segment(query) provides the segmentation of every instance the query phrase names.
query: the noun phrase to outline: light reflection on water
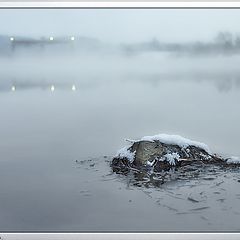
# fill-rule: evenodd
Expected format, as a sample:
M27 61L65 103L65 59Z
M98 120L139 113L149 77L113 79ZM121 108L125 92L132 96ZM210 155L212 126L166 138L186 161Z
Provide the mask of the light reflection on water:
M181 73L163 74L149 74L144 76L144 74L139 75L137 74L129 74L120 80L120 82L124 83L126 82L139 84L140 83L148 85L154 87L156 87L167 81L178 82L194 82L200 84L210 84L217 88L218 92L226 92L240 89L240 73L237 72L220 74L214 73L209 74L201 72L191 73L185 74ZM17 89L22 91L30 89L32 90L39 89L46 90L50 89L52 91L57 87L58 89L67 91L68 89L73 91L77 90L76 84L70 84L69 81L56 82L55 84L50 84L52 82L46 79L44 80L34 79L26 81L21 79L20 81L9 79L2 79L0 85L0 92L15 91L17 87ZM86 84L89 80L92 81L92 79L88 79L86 78L81 81ZM109 82L103 80L100 86L103 85L109 84ZM100 85L93 81L92 87ZM12 85L8 85L11 83L12 81ZM82 84L80 80L80 85Z

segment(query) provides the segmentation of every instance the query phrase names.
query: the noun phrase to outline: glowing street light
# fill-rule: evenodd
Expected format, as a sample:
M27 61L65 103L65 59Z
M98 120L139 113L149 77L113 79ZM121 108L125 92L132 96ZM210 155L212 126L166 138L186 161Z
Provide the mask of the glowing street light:
M76 91L76 86L74 85L72 85L72 91Z
M54 40L54 37L50 37L49 40L52 41Z
M55 89L54 84L53 86L52 84L50 88L50 89L52 93Z
M71 41L74 41L75 39L75 37L73 35L71 38Z
M10 37L10 41L14 41L15 40L14 37Z
M11 91L16 91L16 87L14 86L12 86L11 89Z

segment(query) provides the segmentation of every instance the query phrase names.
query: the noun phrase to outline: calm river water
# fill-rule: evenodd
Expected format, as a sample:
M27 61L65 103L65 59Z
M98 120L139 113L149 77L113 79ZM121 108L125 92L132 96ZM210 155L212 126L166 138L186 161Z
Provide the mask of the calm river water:
M161 133L175 134L208 144L212 151L226 155L240 156L239 140L240 136L240 113L239 109L240 95L240 73L237 68L239 61L239 57L215 57L203 58L159 56L152 54L145 54L137 56L89 56L85 58L43 59L33 59L29 56L12 59L1 59L0 114L0 231L194 231L240 231L240 179L238 170L230 170L208 169L197 177L171 181L159 187L134 186L132 176L123 176L114 174L109 165L112 157L118 149L126 145L125 138L137 139L143 136Z

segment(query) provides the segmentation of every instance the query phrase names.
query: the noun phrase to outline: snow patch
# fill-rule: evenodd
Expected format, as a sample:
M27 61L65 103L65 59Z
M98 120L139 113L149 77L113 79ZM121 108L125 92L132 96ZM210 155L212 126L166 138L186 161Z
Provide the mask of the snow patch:
M153 167L152 166L154 165L155 161L149 162L151 161L147 161L147 166Z
M175 153L169 153L164 155L160 160L160 161L164 161L164 160L168 161L170 165L175 165L176 163L176 161L178 161L180 157L179 154L174 152Z
M233 156L227 159L227 163L232 164L230 163L236 164L240 164L240 158L235 156Z
M134 161L135 156L135 152L136 151L132 152L128 149L130 148L126 146L126 147L121 148L117 153L115 157L123 158L127 158L131 163Z
M204 158L203 159L207 160L211 159L211 156L203 154L204 153L200 153L200 156Z
M173 145L177 145L182 148L184 149L190 146L194 146L200 148L204 150L209 154L211 154L211 152L209 148L206 144L188 139L177 135L159 134L158 135L150 136L146 136L139 140L137 141L151 141L151 142L155 141L159 141L166 144Z

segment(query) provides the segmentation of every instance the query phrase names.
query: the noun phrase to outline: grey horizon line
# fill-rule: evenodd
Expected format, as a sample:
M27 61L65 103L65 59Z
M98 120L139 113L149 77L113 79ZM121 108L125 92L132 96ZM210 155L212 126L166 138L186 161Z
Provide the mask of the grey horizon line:
M96 40L103 42L109 42L98 37L95 37L82 34L69 34L65 35L61 34L57 35L51 34L48 35L30 36L14 34L10 34L0 33L0 38L9 38L14 38L14 40L46 40L52 37L55 39L62 40L60 39L68 40L66 39L71 40L71 36L72 37L76 38L74 40L76 41L81 38ZM220 31L216 31L215 36L210 40L195 40L175 41L161 41L161 39L160 38L155 36L151 36L147 39L139 41L133 41L126 43L122 41L118 43L114 42L117 44L125 44L129 45L134 44L148 43L154 41L158 41L158 42L163 44L174 43L184 44L191 43L209 43L213 41L215 42L217 37L221 34L225 35L231 35L233 41L237 38L240 38L240 29L239 32L233 32L226 30L222 30Z

